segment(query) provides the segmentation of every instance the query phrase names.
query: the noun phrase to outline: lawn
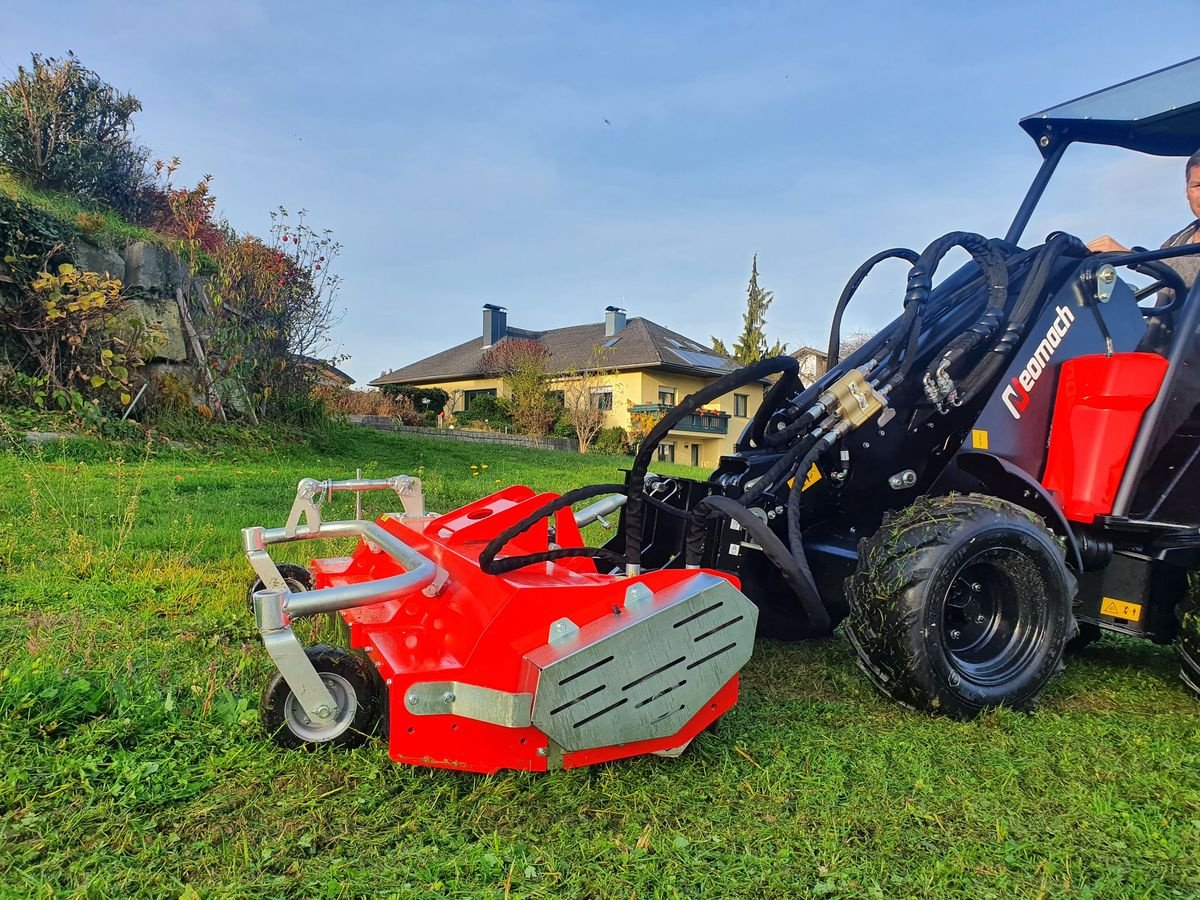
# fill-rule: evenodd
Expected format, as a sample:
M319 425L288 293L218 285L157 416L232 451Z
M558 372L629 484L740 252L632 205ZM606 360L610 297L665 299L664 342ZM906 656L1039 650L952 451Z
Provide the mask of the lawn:
M554 490L619 479L623 458L526 451L337 429L311 444L250 437L201 448L67 439L32 449L0 437L0 762L0 896L615 897L971 896L1195 897L1200 889L1200 708L1179 683L1171 649L1106 638L1072 660L1032 715L1000 711L968 724L924 718L877 697L857 671L846 640L761 646L745 671L740 705L677 760L647 758L552 774L504 773L491 777L396 766L378 741L351 752L284 753L264 738L257 724L257 700L271 670L244 604L250 571L238 548L241 526L282 524L299 478L420 473L433 509L444 510L513 482ZM367 495L367 511L382 512L380 495Z

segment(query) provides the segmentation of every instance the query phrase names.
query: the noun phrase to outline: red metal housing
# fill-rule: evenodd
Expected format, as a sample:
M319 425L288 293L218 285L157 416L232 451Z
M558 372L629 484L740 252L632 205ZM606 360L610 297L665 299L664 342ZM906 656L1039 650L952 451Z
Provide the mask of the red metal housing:
M341 613L350 626L351 647L364 649L388 687L386 717L390 757L399 762L488 773L504 768L540 771L581 766L634 755L677 751L736 703L738 675L734 674L685 722L667 737L565 752L533 723L513 727L451 712L414 711L413 703L430 683L456 682L509 695L529 695L539 674L525 657L546 644L553 624L566 617L581 628L623 614L631 586L641 584L656 594L699 574L694 570L662 570L631 578L598 573L590 558L571 558L529 566L499 577L482 573L477 557L490 539L557 496L515 486L436 518L380 517L378 524L436 563L442 573L431 588ZM317 589L389 577L401 571L392 559L361 541L349 558L313 560L312 567ZM508 555L545 551L548 546L548 520L544 520L509 543ZM555 546L584 546L570 508L553 516ZM738 586L729 575L710 573Z

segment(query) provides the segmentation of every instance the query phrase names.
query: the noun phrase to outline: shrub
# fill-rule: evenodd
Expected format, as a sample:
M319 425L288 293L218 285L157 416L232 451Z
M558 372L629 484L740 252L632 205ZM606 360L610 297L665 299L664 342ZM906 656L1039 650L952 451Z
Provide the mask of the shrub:
M73 54L61 59L33 54L30 68L20 66L15 77L0 84L0 162L38 187L62 190L101 202L124 214L132 214L147 183L147 151L132 141L132 116L142 108L136 96L120 92L81 64Z
M578 434L575 426L565 415L556 421L552 429L553 436L578 440Z
M429 418L436 424L436 415L444 410L449 401L449 395L445 390L438 388L425 388L406 385L384 385L379 388L386 395L392 397L408 397L416 410L429 413Z
M513 411L512 404L507 399L490 395L481 395L474 398L469 406L464 412L456 414L456 421L460 424L476 424L485 422L493 427L513 425Z
M594 444L594 449L599 453L616 455L627 452L628 443L625 431L619 425L603 429L597 434Z

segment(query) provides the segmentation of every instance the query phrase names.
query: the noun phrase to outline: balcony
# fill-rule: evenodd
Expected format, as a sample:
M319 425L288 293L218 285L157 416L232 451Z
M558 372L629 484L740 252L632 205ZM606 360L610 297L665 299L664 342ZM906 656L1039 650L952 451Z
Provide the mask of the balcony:
M717 435L724 435L728 433L729 414L724 412L706 412L696 411L685 417L673 427L672 431ZM631 406L631 413L651 414L659 417L674 407L664 404L651 403Z

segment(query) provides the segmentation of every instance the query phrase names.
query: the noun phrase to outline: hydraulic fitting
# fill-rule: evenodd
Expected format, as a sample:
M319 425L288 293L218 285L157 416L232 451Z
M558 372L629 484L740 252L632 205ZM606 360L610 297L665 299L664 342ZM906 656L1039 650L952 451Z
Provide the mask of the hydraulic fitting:
M886 398L867 381L865 373L859 369L852 369L836 381L821 395L820 403L843 423L846 431L860 427L880 412L886 406Z

